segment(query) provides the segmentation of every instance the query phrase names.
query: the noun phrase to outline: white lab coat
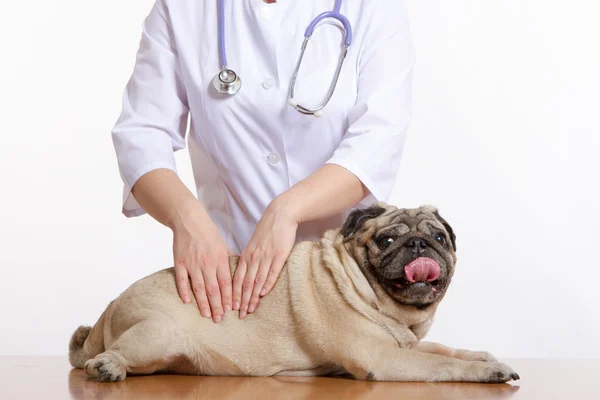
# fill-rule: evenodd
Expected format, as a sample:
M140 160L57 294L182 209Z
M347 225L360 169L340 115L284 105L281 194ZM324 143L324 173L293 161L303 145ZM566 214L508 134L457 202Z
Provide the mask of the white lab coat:
M232 97L217 96L210 84L219 69L216 0L157 0L143 26L141 41L134 70L124 92L121 114L112 132L119 167L124 184L123 213L129 217L145 214L129 190L142 175L156 168L176 169L173 152L188 147L199 198L233 250L239 253L248 242L260 217L273 198L328 163L337 164L354 173L370 191L362 206L377 200L388 201L398 171L411 109L411 80L414 52L410 39L406 12L402 0L344 0L341 11L352 23L353 37L335 93L320 118L302 115L288 105L287 98L290 82L307 26L318 13L333 9L334 0L279 0L272 5L259 0L226 0L225 36L228 64L242 78L242 89ZM297 82L295 98L303 105L310 107L320 104L331 82L341 48L343 33L337 20L320 23L308 46ZM341 226L348 211L325 220L306 223L299 227L297 238L315 240L324 230Z

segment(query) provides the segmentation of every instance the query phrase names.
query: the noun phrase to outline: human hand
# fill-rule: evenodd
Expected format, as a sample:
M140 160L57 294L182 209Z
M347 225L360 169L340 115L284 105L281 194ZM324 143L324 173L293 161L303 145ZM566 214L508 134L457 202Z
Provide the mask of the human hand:
M217 323L221 322L224 312L231 310L232 298L232 281L228 258L232 253L216 226L202 207L198 205L186 214L190 217L181 219L172 229L174 237L173 242L173 250L175 265L176 284L182 301L188 304L191 300L190 289L188 283L191 278L191 287L202 316L213 319Z
M251 238L241 255L233 281L233 310L240 310L239 317L243 318L249 313L254 312L259 302L259 298L267 294L273 287L294 245L298 223L291 212L280 202L274 201L269 206L259 221Z

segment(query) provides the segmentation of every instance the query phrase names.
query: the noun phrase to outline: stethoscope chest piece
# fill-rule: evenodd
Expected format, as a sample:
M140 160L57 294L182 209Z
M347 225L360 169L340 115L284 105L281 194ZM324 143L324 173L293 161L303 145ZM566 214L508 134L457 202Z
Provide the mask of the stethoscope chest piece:
M212 83L213 86L218 93L229 95L234 95L240 90L241 86L241 80L237 74L232 70L224 68L213 78Z

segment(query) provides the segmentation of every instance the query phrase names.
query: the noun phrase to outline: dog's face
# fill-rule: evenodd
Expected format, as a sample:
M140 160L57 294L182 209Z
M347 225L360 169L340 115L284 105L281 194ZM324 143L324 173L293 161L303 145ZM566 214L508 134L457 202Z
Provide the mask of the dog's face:
M370 208L352 211L342 229L346 244L372 285L377 283L392 297L402 304L425 308L443 297L451 281L456 260L456 239L452 228L439 214L436 208L429 206L422 206L416 209L399 209L380 202Z

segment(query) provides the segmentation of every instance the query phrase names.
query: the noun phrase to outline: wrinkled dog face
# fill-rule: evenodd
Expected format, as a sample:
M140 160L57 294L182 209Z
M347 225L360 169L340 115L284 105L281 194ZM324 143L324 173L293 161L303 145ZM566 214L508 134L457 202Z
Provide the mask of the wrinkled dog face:
M435 208L430 206L423 206L416 209L399 209L381 202L369 208L353 211L348 218L342 230L350 250L361 266L367 278L374 278L388 294L401 303L423 308L442 298L450 283L453 274L456 257L456 240L452 228L439 214Z

